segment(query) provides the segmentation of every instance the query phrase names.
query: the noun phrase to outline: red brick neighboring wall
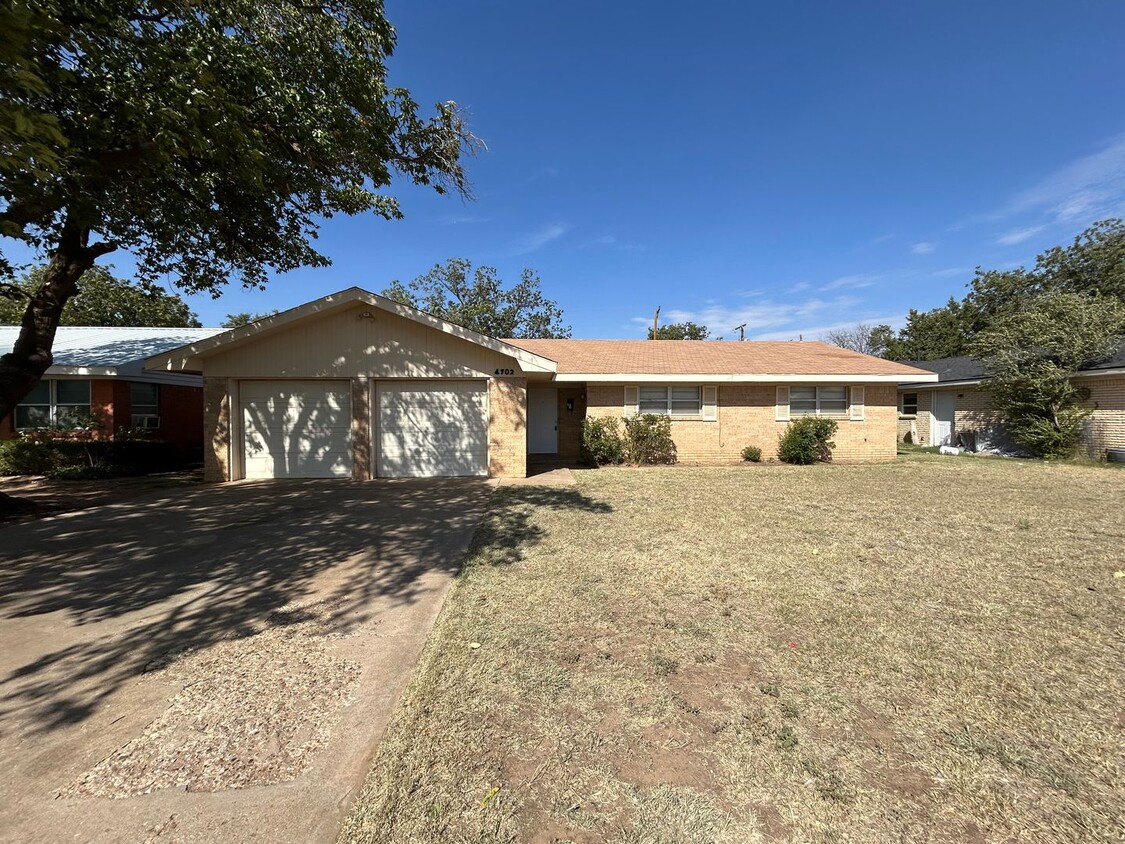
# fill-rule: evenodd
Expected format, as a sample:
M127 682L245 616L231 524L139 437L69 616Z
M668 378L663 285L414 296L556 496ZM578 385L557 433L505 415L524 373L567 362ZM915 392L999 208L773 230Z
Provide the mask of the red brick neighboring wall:
M776 384L736 384L718 386L717 421L672 420L672 434L680 461L689 462L727 462L741 460L741 451L747 444L761 447L765 459L776 458L779 438L789 423L775 420ZM844 462L865 462L891 460L896 457L897 385L867 384L865 388L865 420L853 421L845 417L836 418L840 428L835 436L834 459ZM592 417L623 417L623 386L590 385L587 390L588 415Z
M160 387L159 410L161 425L154 435L159 439L175 443L182 457L200 460L203 441L203 391L201 387L163 384ZM131 416L126 416L126 427L130 424ZM126 402L128 402L128 385L126 384Z

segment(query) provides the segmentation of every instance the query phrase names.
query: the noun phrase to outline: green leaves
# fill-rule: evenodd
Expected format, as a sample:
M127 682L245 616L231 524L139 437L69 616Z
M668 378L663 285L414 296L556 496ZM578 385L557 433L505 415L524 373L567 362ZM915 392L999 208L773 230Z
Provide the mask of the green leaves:
M113 276L110 267L95 266L82 275L78 282L78 294L68 301L59 324L77 326L162 327L200 327L197 317L180 297L151 282L136 283ZM31 294L41 286L45 268L37 267L25 274L9 291L11 295L0 298L0 324L19 324Z
M1014 441L1040 456L1070 456L1081 437L1083 423L1090 411L1081 405L1089 393L1073 379L1079 370L1110 358L1125 340L1125 303L1115 298L1068 292L1048 292L1028 297L1001 313L969 343L969 351L983 362L991 377L988 387Z
M270 272L329 263L313 246L320 220L338 213L400 217L395 199L380 193L396 175L441 190L468 191L463 160L477 145L455 103L441 103L426 117L405 89L386 87L386 63L396 39L379 0L337 0L323 4L297 4L284 0L221 0L203 5L176 2L154 6L121 0L48 0L33 5L19 0L0 9L0 28L6 33L0 51L0 225L5 233L50 252L59 241L65 221L135 253L141 278L169 277L185 290L217 293L232 279L260 287Z
M557 303L544 297L541 291L541 281L533 269L524 268L520 282L505 288L494 267L482 266L474 270L469 259L452 258L405 285L397 280L382 292L385 296L488 336L502 338L538 338L569 337L572 329L562 323L562 312Z

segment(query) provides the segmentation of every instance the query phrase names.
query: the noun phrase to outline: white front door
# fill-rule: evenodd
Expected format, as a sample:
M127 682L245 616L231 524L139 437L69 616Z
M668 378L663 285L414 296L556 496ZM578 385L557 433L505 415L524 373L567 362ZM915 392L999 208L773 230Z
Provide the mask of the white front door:
M243 477L250 479L352 477L352 461L350 438L351 414L350 381L242 381L239 385L243 455Z
M949 445L953 429L955 414L955 393L946 391L936 391L934 395L932 413L931 440L933 446Z
M528 390L528 453L537 454L558 454L558 397L557 388L535 388Z
M478 381L381 381L376 384L377 404L377 476L382 477L488 476L488 399L486 383Z

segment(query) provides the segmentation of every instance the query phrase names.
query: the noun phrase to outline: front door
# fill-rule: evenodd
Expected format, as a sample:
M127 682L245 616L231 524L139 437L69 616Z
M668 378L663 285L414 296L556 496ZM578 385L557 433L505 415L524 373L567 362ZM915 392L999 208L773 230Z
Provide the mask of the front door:
M934 395L932 414L932 422L931 441L934 446L949 445L953 430L955 410L955 393L938 391Z
M528 454L558 454L558 399L557 388L533 388L528 390Z

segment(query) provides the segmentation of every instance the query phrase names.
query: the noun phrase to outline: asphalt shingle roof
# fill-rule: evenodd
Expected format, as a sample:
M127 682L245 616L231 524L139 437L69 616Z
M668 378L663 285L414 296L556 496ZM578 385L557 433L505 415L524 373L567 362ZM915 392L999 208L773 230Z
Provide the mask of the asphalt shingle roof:
M735 341L520 339L509 339L504 342L556 361L559 374L593 374L716 375L735 374L758 375L866 375L907 376L921 373L916 369L903 364L861 354L817 341Z

